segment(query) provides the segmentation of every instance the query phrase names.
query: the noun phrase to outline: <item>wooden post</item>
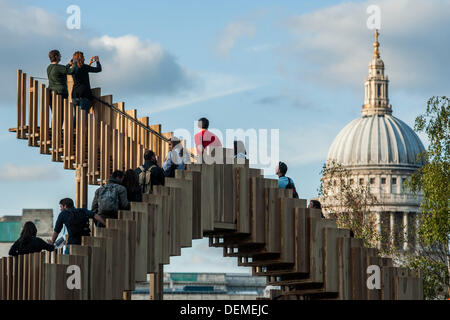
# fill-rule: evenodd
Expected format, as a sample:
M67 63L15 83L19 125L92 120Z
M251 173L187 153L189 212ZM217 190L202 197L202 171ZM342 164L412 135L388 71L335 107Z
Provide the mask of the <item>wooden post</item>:
M163 300L163 265L159 263L159 271L154 273L150 274L150 278L149 285L150 285L149 292L149 299L152 300Z

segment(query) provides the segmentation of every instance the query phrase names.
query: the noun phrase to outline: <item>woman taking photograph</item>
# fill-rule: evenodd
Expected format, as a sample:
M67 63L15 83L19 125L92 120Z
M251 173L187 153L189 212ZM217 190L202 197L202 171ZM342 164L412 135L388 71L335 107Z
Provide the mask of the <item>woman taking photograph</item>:
M98 56L91 57L89 64L85 64L85 61L83 53L78 51L73 54L72 63L72 67L68 73L73 75L73 81L74 81L72 93L72 101L74 106L80 106L81 110L89 111L89 110L93 96L91 92L91 89L89 77L89 73L97 73L102 71L102 68ZM96 62L96 67L92 67L91 64Z
M52 251L54 250L54 245L47 243L43 239L36 237L37 233L37 229L34 223L28 220L24 225L19 239L14 243L10 249L9 254L10 256L14 256L32 253L39 252L43 250Z

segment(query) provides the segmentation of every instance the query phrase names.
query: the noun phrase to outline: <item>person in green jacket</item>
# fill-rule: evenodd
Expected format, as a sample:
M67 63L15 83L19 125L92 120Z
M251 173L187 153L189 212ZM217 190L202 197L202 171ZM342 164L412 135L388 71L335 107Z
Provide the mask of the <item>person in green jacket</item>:
M61 61L61 53L57 50L51 50L49 53L49 57L51 64L47 67L47 72L49 83L49 89L57 94L61 95L64 99L68 99L67 78L67 74L70 74L70 68L72 67L71 62L65 66L58 63Z

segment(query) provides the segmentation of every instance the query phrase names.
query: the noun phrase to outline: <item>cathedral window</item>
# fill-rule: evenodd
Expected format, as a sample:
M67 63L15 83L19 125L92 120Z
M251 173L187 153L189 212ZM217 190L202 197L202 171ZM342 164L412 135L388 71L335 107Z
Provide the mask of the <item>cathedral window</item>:
M396 184L397 182L397 178L392 178L392 184Z
M370 178L369 182L370 180L370 184L375 184L375 178Z
M386 178L381 178L381 184L386 184Z

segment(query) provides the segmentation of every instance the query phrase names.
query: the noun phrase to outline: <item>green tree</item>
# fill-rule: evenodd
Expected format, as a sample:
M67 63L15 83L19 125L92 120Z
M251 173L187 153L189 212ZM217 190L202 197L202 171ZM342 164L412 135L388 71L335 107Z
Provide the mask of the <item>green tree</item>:
M406 258L406 266L413 268L421 268L424 282L424 295L426 299L450 298L450 285L449 281L450 269L450 254L449 250L450 232L450 214L449 205L450 201L449 176L450 137L449 122L449 105L450 99L445 97L433 97L429 99L425 113L417 117L415 123L415 130L426 134L429 141L429 148L419 156L424 160L425 165L416 171L405 183L404 187L408 187L415 193L422 192L424 197L421 203L421 216L419 220L418 239L418 244L412 254Z
M389 233L383 232L379 232L376 217L371 211L376 206L383 206L379 199L370 191L370 185L367 181L363 183L354 180L349 169L335 161L329 161L323 166L321 184L319 191L319 195L322 199L322 207L329 218L336 219L337 227L345 229L349 229L353 231L355 238L363 239L365 247L377 247L380 242L386 244L379 248L381 256L391 254L392 250L391 241Z

